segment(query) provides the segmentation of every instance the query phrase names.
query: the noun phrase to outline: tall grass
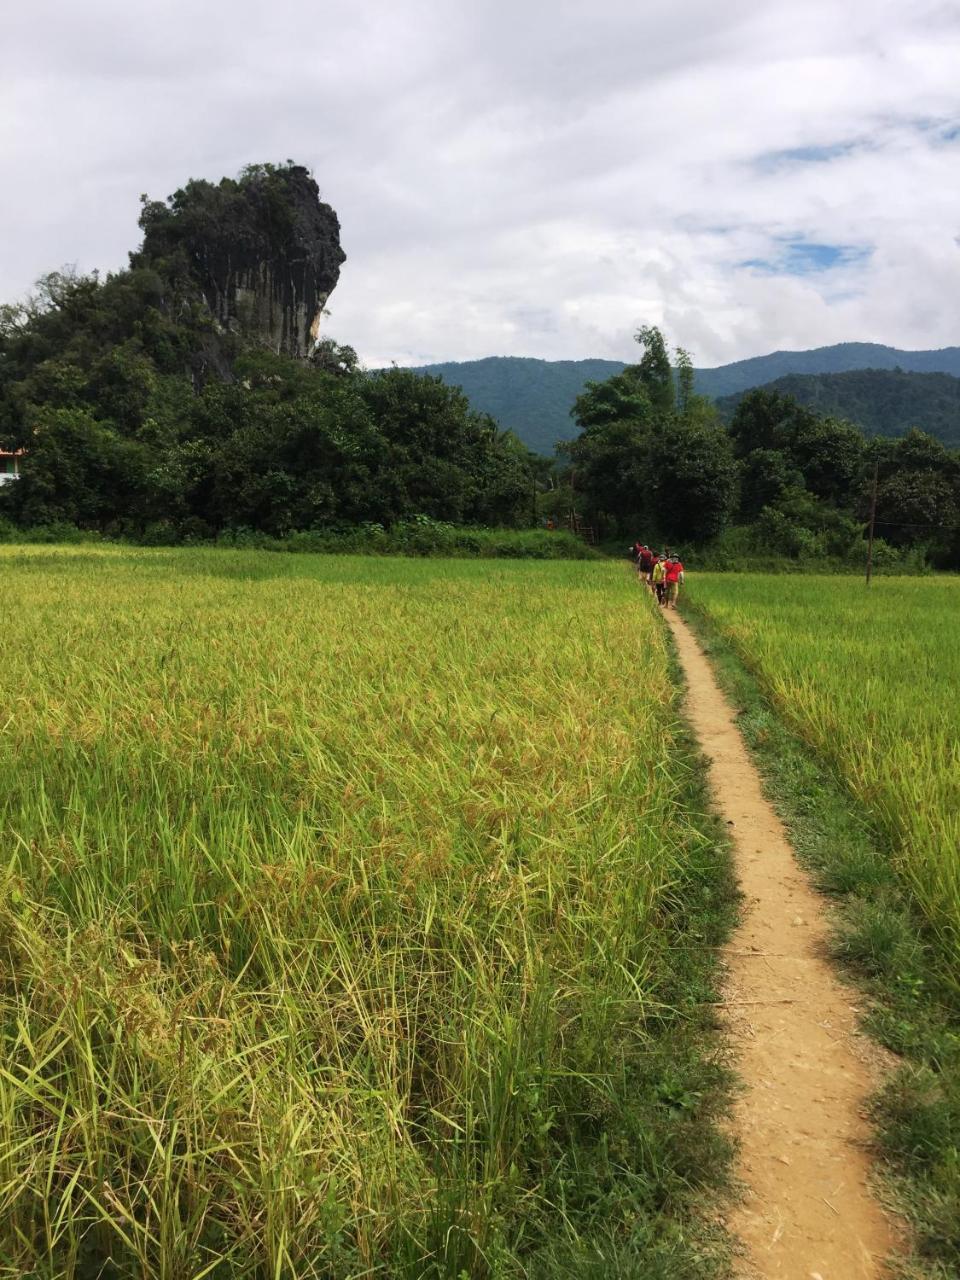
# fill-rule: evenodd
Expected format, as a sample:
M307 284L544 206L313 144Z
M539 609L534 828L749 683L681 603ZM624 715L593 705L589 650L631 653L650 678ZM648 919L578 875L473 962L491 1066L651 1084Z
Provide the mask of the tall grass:
M223 1277L502 1276L526 1274L524 1258L575 1246L591 1214L613 1222L614 1251L641 1226L658 1275L700 1274L681 1244L656 1225L678 1195L709 1176L708 1096L685 1083L682 1021L670 1070L662 1069L668 1003L692 998L672 953L713 939L681 937L695 895L711 903L724 868L690 805L690 765L680 744L662 632L628 574L606 564L507 565L277 557L255 552L5 548L0 555L4 607L0 755L0 1275L91 1276ZM645 1081L656 1106L641 1114L635 1099ZM674 1137L689 1123L695 1136L685 1156Z
M955 578L883 578L867 589L859 582L826 578L778 578L753 574L721 575L699 575L690 592L693 606L704 608L735 645L789 723L826 758L868 811L938 940L944 971L960 990L960 743L960 581Z

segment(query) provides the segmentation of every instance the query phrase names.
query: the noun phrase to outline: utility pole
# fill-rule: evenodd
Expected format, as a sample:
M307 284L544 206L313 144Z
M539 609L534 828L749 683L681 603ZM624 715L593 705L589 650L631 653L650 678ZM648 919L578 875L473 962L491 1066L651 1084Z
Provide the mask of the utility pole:
M871 580L875 524L878 484L879 460L875 464L872 488L866 570L866 586L870 586Z

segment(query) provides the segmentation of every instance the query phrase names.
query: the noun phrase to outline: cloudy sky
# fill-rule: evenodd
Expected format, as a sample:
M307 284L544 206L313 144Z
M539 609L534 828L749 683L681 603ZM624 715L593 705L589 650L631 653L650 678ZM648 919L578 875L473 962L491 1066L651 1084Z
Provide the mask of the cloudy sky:
M773 350L859 339L915 348L960 344L960 0L378 0L34 0L5 7L0 42L0 300L21 296L41 272L73 262L82 270L119 268L137 241L138 196L164 197L191 176L216 179L251 162L292 158L309 166L340 217L347 261L330 304L329 334L356 347L368 364L415 363L498 354L631 359L636 325L655 321L704 366Z

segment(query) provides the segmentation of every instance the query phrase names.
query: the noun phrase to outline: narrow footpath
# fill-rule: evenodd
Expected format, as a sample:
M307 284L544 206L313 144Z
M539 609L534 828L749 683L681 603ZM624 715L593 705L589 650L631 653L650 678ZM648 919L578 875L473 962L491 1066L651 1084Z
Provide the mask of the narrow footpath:
M743 1091L735 1107L733 1125L740 1147L737 1174L745 1189L743 1202L729 1216L726 1224L745 1249L738 1274L744 1280L878 1280L886 1274L883 1260L895 1246L895 1232L867 1187L870 1164L865 1148L870 1130L862 1114L865 1100L876 1083L872 1050L857 1030L856 994L841 983L824 957L828 932L822 902L799 867L780 820L763 795L759 775L737 729L734 714L692 632L675 611L666 612L688 683L687 714L709 763L709 784L733 840L737 874L744 897L742 920L727 949L728 982L723 1007Z

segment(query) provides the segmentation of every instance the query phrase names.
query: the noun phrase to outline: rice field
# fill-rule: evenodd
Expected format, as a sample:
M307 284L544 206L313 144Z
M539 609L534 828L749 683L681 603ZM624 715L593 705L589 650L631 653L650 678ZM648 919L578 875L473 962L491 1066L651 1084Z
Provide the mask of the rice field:
M527 1260L576 1249L593 1219L611 1222L619 1242L642 1233L653 1276L700 1275L668 1221L676 1198L709 1177L708 1096L688 1084L681 1061L682 1024L670 1024L694 899L711 904L726 865L691 802L695 782L675 713L675 683L654 609L618 564L406 561L243 552L0 547L0 1036L0 1277L455 1277L528 1275ZM697 1137L686 1157L678 1142L687 1125Z
M691 586L691 602L706 612L734 644L788 723L824 757L870 814L876 831L938 940L944 976L959 987L960 961L960 578L876 578L869 589L856 579L703 573Z

